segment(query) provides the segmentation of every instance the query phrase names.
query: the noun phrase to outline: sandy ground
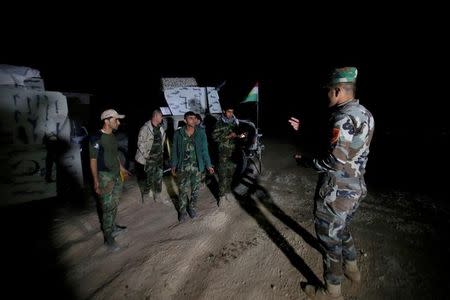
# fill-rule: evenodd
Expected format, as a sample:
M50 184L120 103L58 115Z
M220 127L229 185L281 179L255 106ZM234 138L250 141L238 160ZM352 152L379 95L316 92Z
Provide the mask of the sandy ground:
M322 280L322 262L313 227L313 197L317 175L311 170L298 167L290 156L295 150L292 145L266 142L263 172L258 189L263 192L250 197L233 199L218 207L215 198L207 186L200 193L198 218L179 224L173 202L176 190L169 177L165 178L164 197L160 202L141 203L136 182L132 179L126 182L116 223L128 226L128 231L115 239L122 246L120 251L113 253L106 251L93 199L88 207L76 210L68 206L61 206L46 219L47 225L38 232L48 229L49 235L32 242L31 249L36 248L35 256L42 264L30 258L18 264L7 264L7 270L12 269L12 278L25 281L23 286L31 286L26 282L38 276L48 276L48 280L40 278L43 284L32 284L36 294L54 295L77 299L307 299L300 287L301 282L316 282ZM361 206L350 226L359 252L358 261L364 278L359 286L352 286L347 280L342 284L345 299L449 299L448 270L449 246L443 246L448 239L449 212L437 205L435 201L427 196L394 190L385 191L371 191ZM26 245L15 236L16 244L25 252ZM35 269L23 277L17 268L29 269ZM26 292L15 289L17 295Z

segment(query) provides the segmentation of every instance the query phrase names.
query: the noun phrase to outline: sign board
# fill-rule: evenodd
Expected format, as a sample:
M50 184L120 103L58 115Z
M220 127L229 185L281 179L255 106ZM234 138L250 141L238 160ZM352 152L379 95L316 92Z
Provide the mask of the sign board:
M201 114L205 114L206 110L206 103L209 102L209 113L221 113L221 108L219 100L219 96L215 88L211 87L178 87L176 88L164 89L164 96L171 111L174 116L181 116L190 111Z
M180 87L197 86L197 81L192 77L167 77L165 78L161 78L162 89L164 90L172 88Z

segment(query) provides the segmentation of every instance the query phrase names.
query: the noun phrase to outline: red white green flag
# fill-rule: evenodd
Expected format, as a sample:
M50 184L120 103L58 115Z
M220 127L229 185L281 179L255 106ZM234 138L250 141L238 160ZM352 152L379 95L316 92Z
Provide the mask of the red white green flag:
M259 100L259 96L258 83L257 81L255 85L252 89L245 100L240 103L243 103L256 102L256 104Z

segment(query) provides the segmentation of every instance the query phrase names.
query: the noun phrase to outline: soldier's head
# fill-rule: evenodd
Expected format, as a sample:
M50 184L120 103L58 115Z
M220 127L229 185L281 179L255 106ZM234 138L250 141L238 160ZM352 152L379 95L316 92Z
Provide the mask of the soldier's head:
M201 115L197 113L196 115L195 113L197 121L197 125L200 125L202 121L202 119Z
M234 114L234 106L230 103L226 103L222 105L223 111L223 115L228 119L229 119L233 118Z
M330 80L327 86L328 90L329 106L330 107L343 103L354 98L356 89L356 80L358 72L355 67L344 67L335 69L331 76L330 75Z
M195 127L197 123L197 119L196 115L193 111L189 111L184 114L184 118L185 122L188 127Z
M103 128L106 129L117 130L120 124L120 119L126 118L125 117L125 115L122 115L118 114L116 110L112 109L109 109L104 111L101 115L101 119L103 122Z
M160 125L163 119L162 113L160 109L156 109L152 112L152 116L151 121L154 126L156 126Z

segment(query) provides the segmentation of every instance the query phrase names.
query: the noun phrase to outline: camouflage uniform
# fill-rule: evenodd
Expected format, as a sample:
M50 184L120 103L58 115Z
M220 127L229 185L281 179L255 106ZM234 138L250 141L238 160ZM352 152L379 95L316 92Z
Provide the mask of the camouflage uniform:
M316 234L326 253L324 260L326 282L333 284L340 284L343 278L343 261L356 261L357 255L352 237L347 227L359 205L361 200L365 197L367 192L364 180L364 175L374 128L374 120L370 112L355 99L353 99L335 107L330 119L332 128L329 154L322 160L314 159L314 167L321 172L316 197L315 222Z
M230 192L232 182L236 166L232 159L233 154L235 149L235 143L233 139L226 138L228 135L236 130L237 124L237 119L232 119L231 121L227 121L224 117L220 117L222 118L217 122L216 127L212 134L213 140L217 143L218 149L218 166L219 190L219 197L225 196L225 193Z
M102 212L101 225L105 236L111 235L114 230L116 215L117 217L117 212L123 185L122 181L119 176L115 176L115 175L109 172L104 172L100 171L99 174L99 185L101 193L101 197L100 206Z
M178 173L179 197L179 207L180 211L185 211L188 204L190 209L196 209L196 201L197 201L201 178L201 173L199 172L193 137L189 137L186 135L183 137L185 145L185 155L183 159L182 166ZM188 196L189 188L191 188L191 197L190 202Z
M139 165L137 165L138 173L138 181L142 195L147 194L151 190L155 193L160 193L162 189L163 165L163 145L165 138L165 130L160 126L154 127L150 120L144 124L139 133L138 140L138 147L135 158Z
M97 169L99 173L99 183L100 193L99 204L101 211L101 225L105 238L111 235L114 229L117 212L123 185L120 175L120 166L118 158L118 146L116 138L113 134L105 134L100 131L97 135L91 137L90 144L90 155L91 159L96 159L97 163Z
M208 151L208 148L205 130L197 127L193 135L189 137L186 133L186 127L182 127L175 132L172 153L171 165L177 169L177 178L179 190L179 201L178 208L180 213L185 213L186 209L195 210L197 201L201 178L201 173L205 171L205 167L212 167ZM188 197L189 189L191 189L191 198Z

